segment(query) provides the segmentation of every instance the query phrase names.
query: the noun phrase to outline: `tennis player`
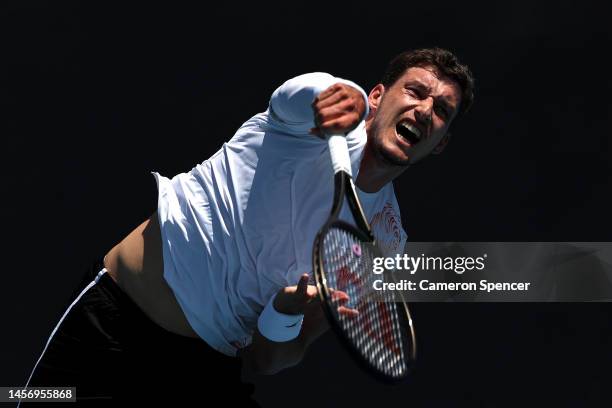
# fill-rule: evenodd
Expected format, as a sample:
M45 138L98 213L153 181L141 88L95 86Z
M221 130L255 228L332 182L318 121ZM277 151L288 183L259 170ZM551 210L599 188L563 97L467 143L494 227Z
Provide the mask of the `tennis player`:
M154 172L158 187L158 210L114 247L92 269L89 282L58 322L28 380L28 386L76 386L79 402L107 404L119 400L222 398L228 403L253 404L251 387L240 382L242 364L259 373L272 374L300 362L308 346L328 328L310 277L312 244L316 233L329 214L333 192L332 173L324 133L346 133L353 173L364 212L385 255L401 254L406 239L392 181L414 163L443 150L449 141L449 127L473 102L473 79L469 69L447 50L433 48L404 52L391 61L381 80L367 95L357 84L325 73L310 73L290 79L273 92L267 110L250 118L217 153L191 170L170 179ZM346 300L346 294L338 292L337 297Z

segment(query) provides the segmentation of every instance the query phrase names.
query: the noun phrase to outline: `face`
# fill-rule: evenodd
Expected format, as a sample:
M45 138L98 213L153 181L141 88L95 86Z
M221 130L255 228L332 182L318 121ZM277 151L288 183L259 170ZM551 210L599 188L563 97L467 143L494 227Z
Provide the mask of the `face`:
M388 165L403 166L416 163L431 153L439 153L448 142L447 131L458 111L461 100L461 91L459 86L449 78L438 76L435 70L431 68L411 67L391 86L387 89L379 83L370 93L369 98L370 107L374 114L367 122L368 138L376 156Z

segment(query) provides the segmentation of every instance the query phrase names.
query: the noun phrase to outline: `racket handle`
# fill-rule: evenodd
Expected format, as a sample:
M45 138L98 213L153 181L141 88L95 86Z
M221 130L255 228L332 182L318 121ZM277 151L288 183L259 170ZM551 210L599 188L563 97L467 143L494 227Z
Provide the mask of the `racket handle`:
M341 134L333 134L327 135L328 139L328 143L334 174L336 174L340 171L343 171L352 177L351 163L346 138L346 136Z

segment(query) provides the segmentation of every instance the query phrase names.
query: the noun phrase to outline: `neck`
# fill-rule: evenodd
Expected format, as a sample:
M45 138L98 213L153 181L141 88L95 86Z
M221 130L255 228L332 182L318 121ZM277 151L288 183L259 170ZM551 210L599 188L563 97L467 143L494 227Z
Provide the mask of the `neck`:
M374 145L374 137L369 134L375 130L372 127L374 116L371 111L370 117L366 121L366 129L367 139L360 165L359 173L355 183L359 189L367 193L373 193L377 192L394 179L399 176L402 172L406 170L407 166L399 166L388 163L382 158L377 155Z
M384 187L387 183L391 182L403 172L407 167L392 165L384 162L382 158L378 157L375 152L372 139L368 137L361 162L358 176L355 182L359 189L367 193L373 193L377 192Z

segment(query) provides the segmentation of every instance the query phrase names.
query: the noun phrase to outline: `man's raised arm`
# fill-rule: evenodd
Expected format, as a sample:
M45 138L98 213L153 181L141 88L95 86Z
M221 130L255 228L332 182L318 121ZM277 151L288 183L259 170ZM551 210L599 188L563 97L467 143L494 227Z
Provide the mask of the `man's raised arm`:
M362 120L366 118L369 112L367 95L360 86L350 81L338 78L326 73L317 72L297 76L287 81L273 92L269 105L270 115L276 124L286 128L292 133L307 135L312 129L333 119L341 119L343 123L331 123L339 129L345 128L352 129ZM320 96L324 97L330 106L320 106L318 110L315 104ZM319 115L315 119L315 112Z

